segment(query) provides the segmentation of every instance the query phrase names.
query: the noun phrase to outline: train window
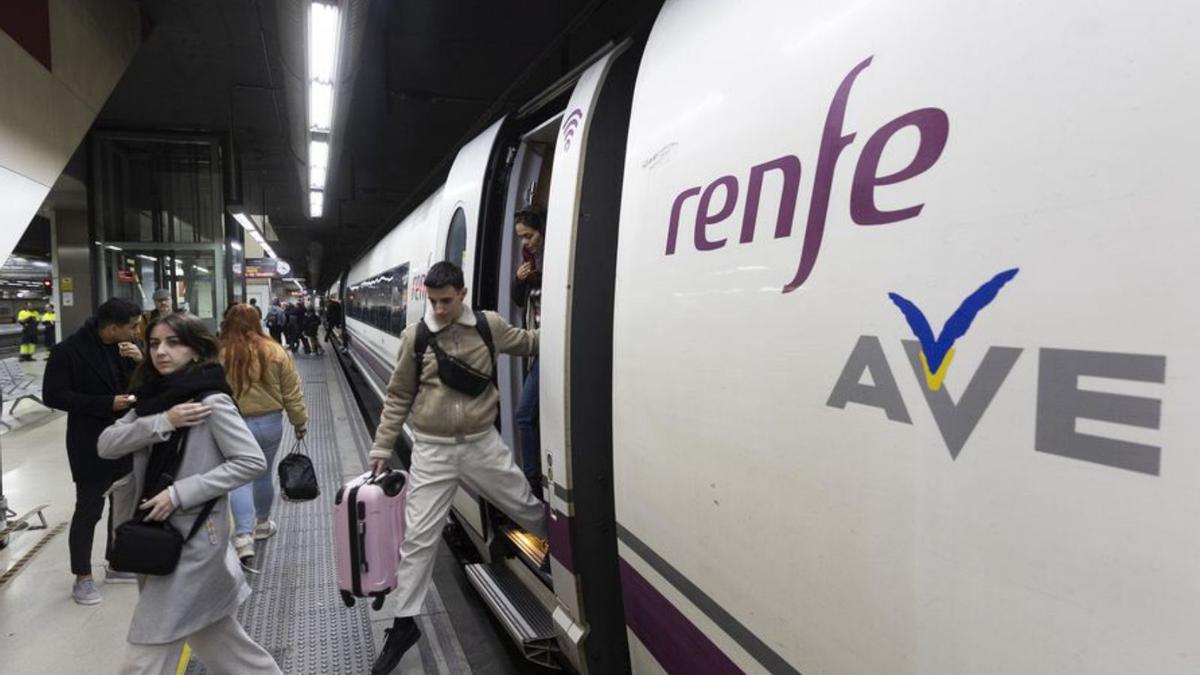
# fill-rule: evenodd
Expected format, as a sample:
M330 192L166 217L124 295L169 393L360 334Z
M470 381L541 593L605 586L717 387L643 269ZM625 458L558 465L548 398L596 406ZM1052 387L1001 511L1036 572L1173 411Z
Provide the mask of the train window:
M407 325L407 311L409 264L405 263L347 288L345 308L349 316L398 337Z
M453 215L446 241L445 259L462 268L467 240L467 226L465 213L462 208L458 208Z

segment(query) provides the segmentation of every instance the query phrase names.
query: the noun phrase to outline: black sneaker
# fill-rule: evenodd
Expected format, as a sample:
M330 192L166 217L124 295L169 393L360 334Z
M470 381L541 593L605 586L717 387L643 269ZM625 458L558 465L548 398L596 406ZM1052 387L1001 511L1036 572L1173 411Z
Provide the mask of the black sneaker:
M420 632L413 618L409 617L396 618L391 629L385 630L385 643L372 668L372 675L386 675L394 670L404 655L418 640L420 636Z

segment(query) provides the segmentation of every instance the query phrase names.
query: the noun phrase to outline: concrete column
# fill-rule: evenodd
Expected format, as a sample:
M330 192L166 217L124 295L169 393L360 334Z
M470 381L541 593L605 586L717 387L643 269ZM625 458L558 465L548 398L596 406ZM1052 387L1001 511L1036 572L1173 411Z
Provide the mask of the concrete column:
M93 274L90 255L91 249L88 233L88 215L86 207L56 206L54 210L53 227L54 254L57 269L54 280L57 297L60 336L64 339L80 327L86 319L94 313L95 309L92 305ZM64 300L64 285L72 287L72 305L68 306Z

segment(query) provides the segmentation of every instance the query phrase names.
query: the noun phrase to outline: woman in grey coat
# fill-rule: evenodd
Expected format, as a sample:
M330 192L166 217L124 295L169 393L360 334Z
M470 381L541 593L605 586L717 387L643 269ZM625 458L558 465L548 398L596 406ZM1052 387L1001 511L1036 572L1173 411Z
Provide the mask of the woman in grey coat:
M215 338L198 318L172 313L156 319L148 328L148 356L133 377L136 407L101 434L98 445L99 455L112 460L132 453L135 490L141 502L114 516L115 524L140 514L148 521L168 520L185 537L209 501L215 502L202 526L184 545L178 565L170 575L139 577L140 596L127 638L129 646L122 672L132 674L175 673L185 641L211 673L280 674L271 655L247 635L233 615L251 592L230 543L227 494L266 471L265 458L230 397Z

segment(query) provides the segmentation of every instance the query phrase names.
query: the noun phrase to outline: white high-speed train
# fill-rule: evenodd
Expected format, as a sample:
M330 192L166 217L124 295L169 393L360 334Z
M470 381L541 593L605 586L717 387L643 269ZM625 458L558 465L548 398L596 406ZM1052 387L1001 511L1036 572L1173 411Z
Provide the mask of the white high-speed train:
M541 444L551 517L552 579L537 573L538 546L467 488L457 496L454 515L481 554L469 575L530 658L545 660L554 652L581 673L1083 674L1200 673L1200 323L1191 271L1200 231L1193 193L1200 153L1200 4L1170 2L827 2L667 1L650 32L618 45L538 103L500 121L460 149L445 184L346 272L341 283L353 359L379 396L395 362L399 331L424 313L423 274L434 260L453 259L466 269L472 304L519 320L508 290L520 257L511 214L531 202L547 209L541 361ZM522 364L501 358L502 428L511 445Z

